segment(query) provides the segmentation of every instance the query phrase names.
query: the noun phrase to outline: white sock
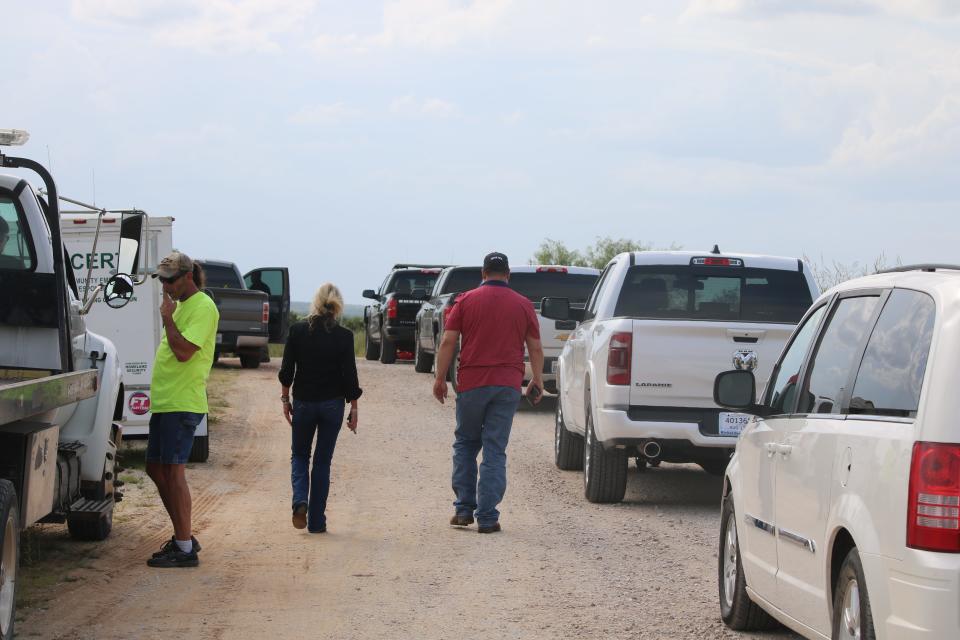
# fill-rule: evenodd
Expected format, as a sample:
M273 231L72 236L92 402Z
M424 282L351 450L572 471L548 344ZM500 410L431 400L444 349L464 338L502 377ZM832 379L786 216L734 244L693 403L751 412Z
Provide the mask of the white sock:
M182 540L176 540L176 544L183 553L187 553L191 552L193 547L192 540L180 541Z

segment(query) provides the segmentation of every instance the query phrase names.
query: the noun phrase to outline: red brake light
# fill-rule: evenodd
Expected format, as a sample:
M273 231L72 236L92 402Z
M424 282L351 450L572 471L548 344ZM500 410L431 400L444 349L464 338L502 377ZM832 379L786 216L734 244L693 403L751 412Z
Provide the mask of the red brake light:
M388 302L386 312L387 318L394 319L397 317L398 309L398 304L396 298L391 298Z
M607 369L607 383L611 385L629 385L631 376L632 332L618 332L611 335L609 343Z
M715 257L696 257L691 259L691 264L697 266L717 266L740 267L744 266L742 259L737 258Z
M86 224L88 220L84 219L73 219L73 224L81 225L82 224Z
M264 302L262 310L262 322L267 323L269 322L269 312L270 310L268 302Z
M104 223L114 223L116 222L116 218L103 218L102 221Z
M908 498L907 529L907 547L932 551L960 553L960 445L928 442L915 442L912 455Z
M536 269L536 273L568 273L568 269L566 267L554 266L541 266Z

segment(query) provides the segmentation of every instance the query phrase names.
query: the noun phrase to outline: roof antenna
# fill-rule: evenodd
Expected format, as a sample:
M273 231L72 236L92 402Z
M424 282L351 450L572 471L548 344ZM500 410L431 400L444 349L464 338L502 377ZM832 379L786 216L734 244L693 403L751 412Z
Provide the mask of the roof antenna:
M717 254L717 255L721 254L721 252L718 245L716 243L713 248L711 253L713 254Z

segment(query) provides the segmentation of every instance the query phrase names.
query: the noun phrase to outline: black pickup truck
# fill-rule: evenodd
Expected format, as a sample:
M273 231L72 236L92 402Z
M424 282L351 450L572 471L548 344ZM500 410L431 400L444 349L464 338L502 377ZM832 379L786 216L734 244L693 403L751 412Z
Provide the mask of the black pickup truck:
M261 361L269 361L268 343L283 343L287 335L290 305L288 268L283 267L261 268L253 270L241 277L239 270L234 263L222 261L197 259L206 274L205 293L213 299L219 310L220 318L217 330L215 360L225 354L237 354L242 368L258 368Z
M415 371L426 373L432 369L437 350L441 339L446 312L450 309L460 293L476 288L482 282L482 268L478 266L459 266L445 268L440 274L428 299L424 301L416 317L414 356Z
M377 291L369 289L363 291L363 297L376 301L364 309L365 341L365 357L369 360L379 360L386 365L396 361L398 351L412 351L414 346L415 317L422 304L432 290L441 271L447 265L417 265L399 264L394 266Z

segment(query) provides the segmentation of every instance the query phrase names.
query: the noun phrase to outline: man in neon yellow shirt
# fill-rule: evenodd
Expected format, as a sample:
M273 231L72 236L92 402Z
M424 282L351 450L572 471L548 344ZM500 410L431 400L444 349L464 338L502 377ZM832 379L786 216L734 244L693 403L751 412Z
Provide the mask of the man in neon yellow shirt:
M174 535L146 564L155 567L193 567L199 564L197 552L201 549L191 531L191 496L185 476L185 465L189 457L196 428L208 411L206 383L213 361L219 313L212 299L199 290L203 285L203 270L184 254L175 251L161 261L154 276L162 281L163 299L160 310L165 333L158 347L154 364L151 385L151 417L145 469L155 483L174 528Z

